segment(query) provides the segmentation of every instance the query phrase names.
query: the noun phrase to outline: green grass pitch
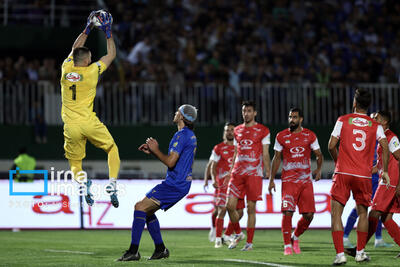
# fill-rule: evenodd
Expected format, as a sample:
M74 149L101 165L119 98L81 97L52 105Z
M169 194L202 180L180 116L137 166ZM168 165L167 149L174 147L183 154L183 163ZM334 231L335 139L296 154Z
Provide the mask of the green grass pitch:
M309 230L301 238L301 255L283 256L282 236L280 230L256 230L254 241L254 250L246 252L239 251L244 244L243 240L235 250L228 250L226 246L216 250L208 240L208 231L192 230L162 231L164 241L170 252L170 258L157 261L149 261L145 259L152 254L154 247L148 232L144 230L139 250L143 258L138 262L115 262L114 260L122 255L123 251L128 248L130 240L130 231L122 230L97 230L75 231L63 230L65 231L24 231L18 232L0 231L0 266L141 266L261 266L328 266L332 264L335 254L329 230ZM400 259L393 258L400 252L398 247L374 249L372 239L366 249L371 257L371 262L361 265L376 266L400 266ZM354 258L348 257L348 262L346 266L361 266L354 262ZM393 242L384 230L384 239L389 242ZM355 230L350 237L353 243L356 234ZM234 259L239 259L249 262L233 262Z

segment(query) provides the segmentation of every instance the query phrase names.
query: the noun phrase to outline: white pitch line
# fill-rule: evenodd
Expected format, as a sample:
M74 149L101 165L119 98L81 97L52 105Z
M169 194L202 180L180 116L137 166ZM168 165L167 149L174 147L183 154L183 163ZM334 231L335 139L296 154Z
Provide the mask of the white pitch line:
M63 253L79 254L85 254L90 255L95 253L92 252L76 251L64 250L58 250L48 249L43 250L47 252Z
M269 266L278 267L293 267L288 265L274 264L276 263L261 262L249 260L232 259L223 259L223 261L233 262L246 263L256 264Z

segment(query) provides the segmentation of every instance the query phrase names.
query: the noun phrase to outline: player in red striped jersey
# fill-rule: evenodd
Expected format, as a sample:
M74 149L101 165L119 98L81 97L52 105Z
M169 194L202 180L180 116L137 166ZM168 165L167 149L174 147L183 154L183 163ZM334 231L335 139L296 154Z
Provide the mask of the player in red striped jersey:
M228 174L231 168L235 148L233 144L234 135L234 131L235 125L232 123L227 123L224 128L223 141L214 147L210 158L211 164L211 175L216 197L215 204L217 210L216 227L216 233L215 248L221 248L223 243L222 235L225 213L226 215L226 200L227 186L223 184L225 176Z
M371 103L372 99L370 92L362 89L357 89L353 101L353 113L339 117L330 138L328 148L332 158L335 162L335 168L331 193L331 214L332 236L337 255L332 265L340 265L345 264L347 260L344 254L342 214L351 191L356 202L357 211L359 218L357 229L357 241L356 262L369 261L369 257L364 251L368 234L368 225L367 210L370 205L372 192L371 180L375 145L377 139L382 148L382 155L383 169L382 178L384 182L389 181L388 170L388 162L389 156L388 143L382 127L378 123L367 116L367 111ZM336 147L340 139L339 149L339 153Z
M380 123L383 127L388 143L390 154L388 169L388 173L391 181L387 184L385 184L381 181L376 192L368 218L369 227L367 241L369 240L376 230L379 219L381 219L389 234L400 247L400 230L393 218L393 213L400 213L400 172L399 170L400 166L399 162L400 158L400 145L399 140L395 133L390 130L389 127L391 120L391 114L387 111L379 111L375 117L378 123ZM377 166L378 172L381 176L383 172L382 165L382 146L378 144L377 153L378 157ZM347 249L347 251L350 255L355 256L355 249Z
M238 200L246 196L247 200L247 211L248 215L247 230L247 241L242 251L247 251L253 249L252 241L253 241L256 219L256 214L255 209L257 201L262 199L262 179L265 171L267 178L270 173L270 158L269 154L270 134L269 129L265 126L256 122L255 118L257 114L254 101L246 101L242 103L242 114L244 123L236 127L234 131L235 135L234 145L235 144L234 164L229 174L225 179L224 183L229 184L228 189L228 200L227 207L230 219L233 225L236 234L234 239L231 243L229 247L231 249L235 248L240 240L244 239L244 235L241 231L239 223L239 215L237 211L237 206Z
M216 237L216 223L215 225L217 214L217 208L215 204L216 204L217 190L215 190L213 197L213 201L212 203L214 207L214 208L211 214L211 225L208 237L210 242L214 242ZM204 182L203 189L204 187L204 192L207 192L208 188L208 181L211 177L211 162L212 164L211 158L210 158L206 166L204 174Z
M301 252L300 250L298 237L307 230L313 218L315 211L315 204L313 187L311 178L314 173L316 181L320 180L323 158L317 138L314 132L308 129L302 127L303 115L302 111L298 108L292 108L289 113L288 121L290 127L282 131L277 134L274 147L275 153L272 163L270 180L269 185L269 193L272 194L272 190L275 190L274 178L279 168L281 161L283 157L282 176L282 205L281 209L283 214L282 221L282 230L284 242L284 255L292 255L292 245L293 250L297 255ZM302 215L291 237L292 221L292 217L297 205L299 207L299 211ZM317 168L311 173L311 152L315 153L317 161Z

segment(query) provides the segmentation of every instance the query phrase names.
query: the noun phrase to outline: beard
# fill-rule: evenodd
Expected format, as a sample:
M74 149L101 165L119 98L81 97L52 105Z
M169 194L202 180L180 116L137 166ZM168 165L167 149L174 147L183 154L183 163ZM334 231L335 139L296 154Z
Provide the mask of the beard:
M291 132L292 132L298 128L299 126L299 124L290 124L289 127Z
M228 141L233 141L234 139L234 137L232 136L227 136L226 139Z

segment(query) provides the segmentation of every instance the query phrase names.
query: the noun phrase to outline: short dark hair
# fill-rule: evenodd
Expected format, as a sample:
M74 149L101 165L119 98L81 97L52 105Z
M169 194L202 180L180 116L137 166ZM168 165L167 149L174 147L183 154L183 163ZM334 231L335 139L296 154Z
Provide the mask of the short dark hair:
M229 126L237 127L236 126L233 122L226 122L224 126L224 127Z
M357 107L358 107L364 110L368 110L368 109L371 104L372 100L372 96L370 92L364 89L357 89L354 97L355 98Z
M385 119L383 120L385 120L388 122L389 126L392 121L392 116L390 111L385 110L381 110L381 111L376 112Z
M250 107L253 107L254 110L256 110L256 106L255 102L250 100L247 100L242 102L242 106L248 107L252 106Z
M300 108L296 107L294 107L290 109L289 113L292 112L297 112L299 116L299 117L304 118L304 116L303 112Z
M87 47L78 47L73 49L73 59L75 63L79 63L89 55L90 51Z

